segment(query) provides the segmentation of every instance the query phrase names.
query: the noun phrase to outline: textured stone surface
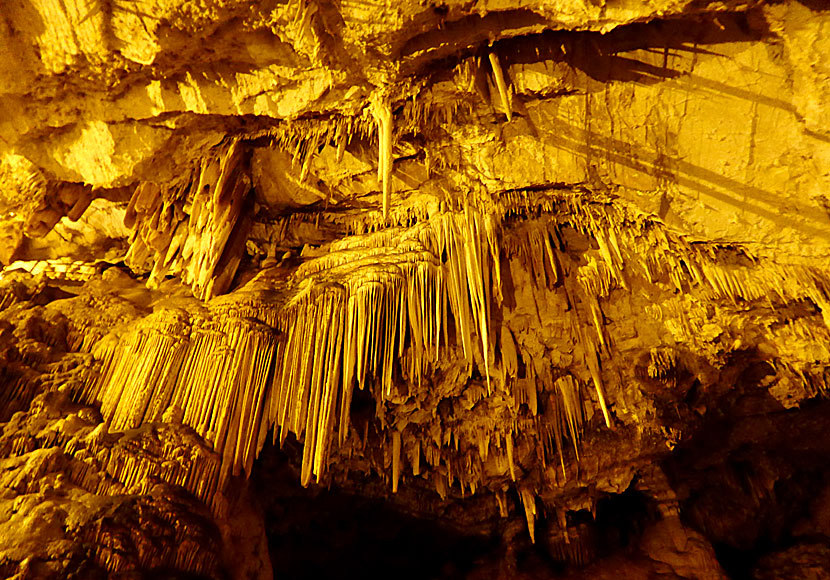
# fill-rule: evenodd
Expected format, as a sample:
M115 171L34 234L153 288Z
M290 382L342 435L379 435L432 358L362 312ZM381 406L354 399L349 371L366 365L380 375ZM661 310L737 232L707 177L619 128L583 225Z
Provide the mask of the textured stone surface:
M778 578L828 574L826 388L830 373L830 11L819 2L577 1L319 2L6 0L0 15L0 380L0 570L10 577L307 577L377 575L459 578Z

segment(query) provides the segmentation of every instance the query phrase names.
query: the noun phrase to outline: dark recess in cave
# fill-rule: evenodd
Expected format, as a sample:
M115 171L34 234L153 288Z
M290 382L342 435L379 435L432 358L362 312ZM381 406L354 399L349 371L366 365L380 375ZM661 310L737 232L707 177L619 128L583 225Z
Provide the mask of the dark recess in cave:
M820 546L822 553L830 549L829 523L816 504L830 484L830 402L819 397L802 404L800 408L786 410L765 390L751 387L750 381L742 381L737 394L732 395L715 418L706 421L692 438L679 446L663 466L678 493L683 522L701 533L712 543L718 560L730 578L737 580L767 578L765 557L801 546ZM746 375L748 379L757 377L751 364Z
M597 503L596 511L597 543L597 556L602 557L610 555L619 550L627 550L635 546L645 527L658 518L657 508L653 501L635 488L636 482L633 482L626 491L621 494L611 495L601 498Z
M291 458L294 441L288 441L285 452L269 444L263 451L252 475L252 488L264 511L270 555L276 578L296 580L327 578L380 578L389 576L392 570L396 579L460 578L472 571L481 560L488 559L500 549L499 538L488 534L476 535L460 533L443 526L438 520L411 516L396 509L394 502L351 494L332 485L329 489L314 484L304 489L299 483L297 468Z

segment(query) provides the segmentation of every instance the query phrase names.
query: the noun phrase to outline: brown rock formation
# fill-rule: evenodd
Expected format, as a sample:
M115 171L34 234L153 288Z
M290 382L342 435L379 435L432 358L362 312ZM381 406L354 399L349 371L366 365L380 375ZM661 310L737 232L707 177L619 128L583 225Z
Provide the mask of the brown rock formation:
M830 10L820 2L579 1L501 2L206 1L8 0L0 10L0 530L0 573L13 578L294 578L394 576L408 578L820 578L830 575L830 486L827 390L830 374Z

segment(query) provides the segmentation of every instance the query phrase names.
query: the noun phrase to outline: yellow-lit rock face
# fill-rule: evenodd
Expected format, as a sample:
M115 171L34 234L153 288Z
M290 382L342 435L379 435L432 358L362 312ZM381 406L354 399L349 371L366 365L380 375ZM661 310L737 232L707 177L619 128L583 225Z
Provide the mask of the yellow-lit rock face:
M124 175L132 175L140 164L150 162L169 138L169 130L134 124L123 123L110 125L99 121L92 121L76 127L64 137L58 139L52 145L54 162L57 166L56 174L75 172L74 180L99 188L111 188L124 182Z
M723 546L748 553L773 536L797 544L752 564L759 579L801 558L820 560L830 546L797 543L827 526L780 512L797 503L801 513L823 513L821 462L830 353L830 9L805 0L771 3L660 1L327 2L8 0L0 12L0 417L0 571L43 578L175 570L214 577L267 578L291 567L272 559L280 543L256 506L288 514L280 499L333 486L479 536L503 535L495 577L549 577L553 572L532 558L534 541L550 560L602 577L723 578Z

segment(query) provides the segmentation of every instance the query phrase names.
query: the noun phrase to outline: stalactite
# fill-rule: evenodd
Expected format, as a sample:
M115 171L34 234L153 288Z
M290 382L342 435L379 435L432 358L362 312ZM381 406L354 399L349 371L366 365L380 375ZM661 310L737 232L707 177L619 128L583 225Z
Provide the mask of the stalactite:
M528 527L528 530L532 543L535 543L535 522L537 514L536 507L536 493L532 490L525 487L520 489L520 496L524 509Z
M389 217L390 201L391 179L393 160L392 154L393 146L393 116L390 103L385 100L377 100L372 103L372 113L377 122L378 144L378 179L382 185L383 207L383 218L385 222Z
M513 433L511 432L505 436L506 444L506 451L509 470L511 480L515 482L517 480L516 473L515 463L514 458L514 448Z
M401 470L401 432L396 430L392 435L392 489L393 493L397 493Z
M512 121L512 110L508 88L500 61L496 52L491 49L488 54L488 56L491 66L495 83L498 91L503 110L507 118L508 122Z
M575 453L578 459L579 453L579 448L578 444L583 420L583 409L581 396L579 394L579 386L572 376L568 375L557 380L555 384L564 405L564 409L570 436L570 438L573 443Z
M599 357L597 351L597 347L591 338L580 328L578 332L582 339L583 353L585 363L589 370L603 415L607 427L612 428L612 423L605 397L604 391L604 387L599 366Z

